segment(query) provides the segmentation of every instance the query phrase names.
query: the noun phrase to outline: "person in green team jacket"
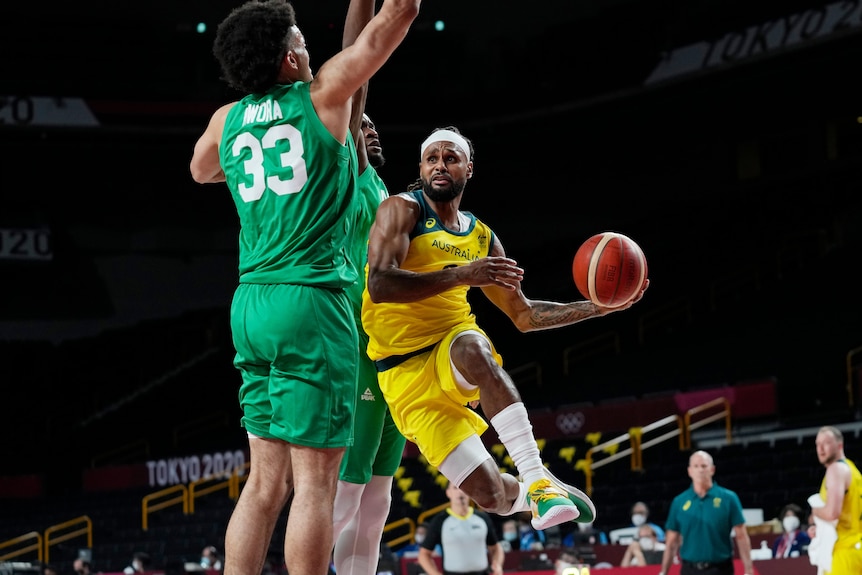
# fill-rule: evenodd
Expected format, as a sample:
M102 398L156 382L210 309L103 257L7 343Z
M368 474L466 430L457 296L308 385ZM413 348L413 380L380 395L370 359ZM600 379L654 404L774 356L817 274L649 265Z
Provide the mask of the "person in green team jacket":
M249 435L250 473L228 523L225 540L225 575L260 575L277 520L292 494L284 544L285 564L291 575L320 575L328 570L333 540L333 505L340 464L345 448L352 444L358 356L358 333L346 289L356 283L359 271L347 252L354 235L358 173L356 150L349 128L354 93L382 66L401 43L418 14L421 0L386 0L351 45L331 58L313 76L305 39L296 22L293 6L284 0L251 0L233 9L218 27L213 50L225 81L246 96L217 109L195 145L190 167L192 178L199 183L227 183L239 216L239 282L231 306L231 329L236 353L234 363L242 375L239 396L243 426Z

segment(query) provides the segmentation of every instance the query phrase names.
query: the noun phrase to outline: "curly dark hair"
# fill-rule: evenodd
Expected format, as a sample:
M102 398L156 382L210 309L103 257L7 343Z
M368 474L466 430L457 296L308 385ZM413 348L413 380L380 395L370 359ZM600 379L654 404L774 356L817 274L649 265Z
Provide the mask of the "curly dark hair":
M263 93L277 83L282 61L287 53L293 38L291 27L297 25L293 5L285 0L249 0L231 11L218 27L212 51L221 66L222 79L233 88L249 94Z
M467 137L455 126L436 127L428 136L440 130L448 130L456 133L462 136L468 144L469 148L469 155L468 160L473 161L475 154L474 146L472 140ZM422 188L421 178L417 178L416 180L407 186L407 192L411 192Z

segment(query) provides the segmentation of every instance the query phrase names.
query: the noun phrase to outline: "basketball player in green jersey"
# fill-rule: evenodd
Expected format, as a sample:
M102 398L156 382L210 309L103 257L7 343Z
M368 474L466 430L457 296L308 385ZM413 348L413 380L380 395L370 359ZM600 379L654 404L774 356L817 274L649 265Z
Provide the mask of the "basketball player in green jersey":
M377 571L381 539L390 507L393 476L400 465L406 441L395 425L379 387L375 364L367 356L368 337L361 325L361 296L364 285L364 271L360 281L349 291L355 310L360 343L359 382L354 424L354 445L347 448L342 462L334 508L334 528L335 544L333 558L336 573L346 573L350 575L375 575ZM361 170L363 150L367 153L369 165L360 173L359 188L362 215L357 228L356 254L364 269L368 233L379 203L389 195L376 170L384 162L378 134L370 118L363 113L361 130L365 140L356 144Z
M843 434L838 428L831 426L824 426L819 429L815 439L816 452L819 461L825 468L825 474L821 483L819 494L825 503L824 507L812 507L812 515L825 521L836 522L835 528L837 536L831 551L832 556L830 570L820 569L828 575L857 575L862 573L862 474L854 463L845 456ZM808 534L816 538L816 528L811 527Z
M368 355L377 363L379 384L400 432L417 445L427 461L484 509L502 516L531 510L533 527L540 530L571 520L593 522L596 507L583 492L556 479L543 465L525 406L489 337L478 325L467 299L468 290L475 285L524 332L561 327L624 309L641 299L649 281L631 303L616 309L601 308L589 301L562 303L527 299L520 289L524 271L508 257L493 231L469 212L459 211L463 191L474 170L472 145L455 127L433 131L420 147L419 185L385 200L379 207L369 238L367 285L363 296L362 323L369 336ZM478 400L519 472L520 479L500 471L480 438L489 424L468 406Z
M359 334L359 373L354 424L354 445L347 448L342 462L334 507L334 538L333 563L338 575L376 575L383 529L390 510L393 477L400 464L406 440L395 426L379 388L375 364L367 357L368 338L361 326L361 305L369 231L378 206L390 194L377 171L385 162L379 136L372 121L364 112L368 86L366 82L354 97L351 118L351 132L354 136L357 154L359 177L358 193L359 205L354 241L351 245L351 259L357 263L361 279L348 289ZM343 38L343 47L350 46L374 14L375 0L354 0L348 9Z
M236 354L234 362L242 377L239 395L243 424L249 436L250 472L226 529L224 575L260 575L277 519L291 497L284 544L285 563L292 575L319 575L326 572L331 558L333 505L340 463L346 447L352 444L358 356L358 336L347 289L357 281L358 271L348 254L357 212L357 155L349 130L353 95L382 66L404 38L418 13L421 0L386 0L352 45L325 62L313 77L304 36L297 25L293 8L286 0L251 0L232 10L218 28L213 49L226 82L248 96L217 109L195 146L190 168L194 180L201 183L227 182L239 216L239 283L231 305L231 327Z

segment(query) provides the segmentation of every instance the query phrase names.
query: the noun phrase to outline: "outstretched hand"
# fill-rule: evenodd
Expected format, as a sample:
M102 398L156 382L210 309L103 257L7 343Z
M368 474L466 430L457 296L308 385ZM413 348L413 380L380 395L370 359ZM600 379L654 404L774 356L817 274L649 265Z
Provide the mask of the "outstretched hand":
M463 274L462 280L465 285L480 287L493 285L508 290L517 290L523 278L524 270L517 266L516 261L506 257L496 256L488 256L474 261L459 269Z
M615 307L606 307L596 304L597 308L604 314L620 311L627 309L642 299L646 290L647 290L651 281L646 277L640 291L635 295L635 297L625 304Z

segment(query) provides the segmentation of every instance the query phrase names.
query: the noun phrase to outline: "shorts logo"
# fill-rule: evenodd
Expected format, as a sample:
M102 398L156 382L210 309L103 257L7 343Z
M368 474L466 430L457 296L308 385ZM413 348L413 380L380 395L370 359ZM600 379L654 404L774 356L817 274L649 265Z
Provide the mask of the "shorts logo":
M365 393L364 391L362 395L361 398L363 401L376 401L375 397L370 388L366 388Z

